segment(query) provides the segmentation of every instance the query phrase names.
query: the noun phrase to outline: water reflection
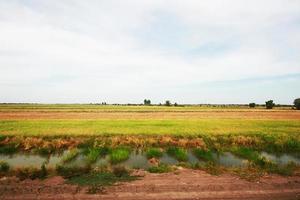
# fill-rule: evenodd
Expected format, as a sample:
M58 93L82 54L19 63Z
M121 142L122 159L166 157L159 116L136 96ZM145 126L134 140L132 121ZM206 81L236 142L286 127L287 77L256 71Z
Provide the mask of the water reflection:
M0 160L6 161L12 168L27 167L34 167L39 168L42 164L46 164L46 168L54 168L58 164L62 164L62 158L69 152L67 151L60 154L54 154L47 157L42 156L34 154L24 153L20 153L9 155L0 154ZM248 161L244 159L238 157L228 152L218 154L213 152L213 160L216 164L227 167L242 167L247 165ZM118 164L124 166L128 168L133 168L148 169L151 165L147 159L144 151L138 149L131 152L129 159L123 162ZM293 162L299 165L300 163L300 159L292 155L286 154L276 155L264 152L262 152L261 155L272 161L277 164L281 165L285 165L289 163L289 162ZM63 165L69 166L84 166L88 163L86 158L83 154L80 154L72 161ZM176 159L170 156L166 153L163 153L163 156L159 159L160 163L171 165L175 165L179 163ZM99 158L92 166L96 167L100 166L106 166L111 165L110 162L109 156ZM205 164L205 162L196 158L190 149L187 151L188 159L187 163L194 164L198 163L201 164Z

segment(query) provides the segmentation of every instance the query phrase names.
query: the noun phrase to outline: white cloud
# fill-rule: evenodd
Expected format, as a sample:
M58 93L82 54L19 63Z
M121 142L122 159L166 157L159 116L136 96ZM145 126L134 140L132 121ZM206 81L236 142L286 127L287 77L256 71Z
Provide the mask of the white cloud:
M100 98L120 102L133 101L138 102L146 95L152 95L155 99L165 98L172 95L169 89L195 83L229 80L300 73L300 59L295 52L300 52L300 2L296 0L241 1L237 0L221 1L198 1L194 0L184 1L140 1L136 0L120 1L81 1L77 0L71 1L52 0L46 1L19 1L15 0L9 1L0 0L0 81L1 101L87 102L96 101ZM186 102L199 97L186 95Z

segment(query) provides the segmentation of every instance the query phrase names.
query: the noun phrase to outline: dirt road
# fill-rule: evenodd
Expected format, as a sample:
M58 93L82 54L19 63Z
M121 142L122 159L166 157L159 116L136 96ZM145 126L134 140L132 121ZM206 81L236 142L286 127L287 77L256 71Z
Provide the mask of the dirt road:
M17 200L34 199L48 200L57 199L82 199L86 200L91 199L116 200L120 199L125 200L146 200L150 199L169 200L185 200L189 199L210 200L214 199L225 200L249 199L265 200L269 199L292 200L300 199L300 176L288 177L283 177L275 175L263 177L259 181L253 182L249 182L232 175L226 174L218 176L213 176L202 171L187 169L181 169L177 173L153 174L142 172L143 178L132 182L122 183L106 188L102 192L94 194L86 194L87 188L70 185L64 183L64 179L60 177L53 177L42 181L36 180L31 180L19 181L15 178L2 178L0 181L0 199L6 200L11 199Z

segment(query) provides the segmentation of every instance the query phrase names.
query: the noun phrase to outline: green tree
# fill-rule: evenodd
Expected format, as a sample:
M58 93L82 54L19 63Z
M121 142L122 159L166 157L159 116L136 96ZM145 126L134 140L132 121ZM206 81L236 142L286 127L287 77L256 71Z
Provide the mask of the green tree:
M249 107L252 108L253 108L257 105L254 103L249 103Z
M275 103L273 103L273 100L268 100L270 101L266 101L266 108L268 109L272 109L275 105Z
M298 98L294 100L294 105L298 111L299 109L300 111L300 98Z
M171 103L168 99L167 101L166 99L165 106L171 106Z
M148 99L144 99L144 105L151 105L151 100L150 99L146 100Z

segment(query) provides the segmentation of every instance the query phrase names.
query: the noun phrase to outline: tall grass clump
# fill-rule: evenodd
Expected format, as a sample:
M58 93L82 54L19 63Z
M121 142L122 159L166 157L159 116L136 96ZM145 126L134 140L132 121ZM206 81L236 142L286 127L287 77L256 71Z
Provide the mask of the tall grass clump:
M75 148L75 149L70 150L64 157L63 155L62 161L63 163L67 163L72 161L73 160L78 156L80 152L79 150Z
M161 149L157 148L149 148L146 153L147 158L149 159L154 158L158 158L162 157L163 153Z
M244 158L251 161L257 160L259 157L260 156L258 152L246 147L237 147L239 148L234 148L232 149L232 153L233 153L238 156L242 158Z
M87 148L89 149L85 152L87 161L90 163L94 163L99 158L97 157L102 157L108 154L109 153L109 149L106 147L101 147L97 148Z
M128 159L130 154L130 150L127 148L116 148L118 149L113 149L111 152L110 157L111 163L114 164L119 163Z
M195 149L194 148L193 153L198 159L206 161L213 161L213 155L211 151L210 150L196 149Z
M188 159L187 151L181 148L175 147L169 147L167 150L167 154L168 154L173 157L177 159L179 161L187 161Z
M262 156L256 151L253 150L249 148L243 147L238 147L240 148L235 148L232 150L234 154L240 157L244 158L248 160L254 164L262 168L266 168L264 169L270 168L270 169L275 167L275 164L269 160Z

